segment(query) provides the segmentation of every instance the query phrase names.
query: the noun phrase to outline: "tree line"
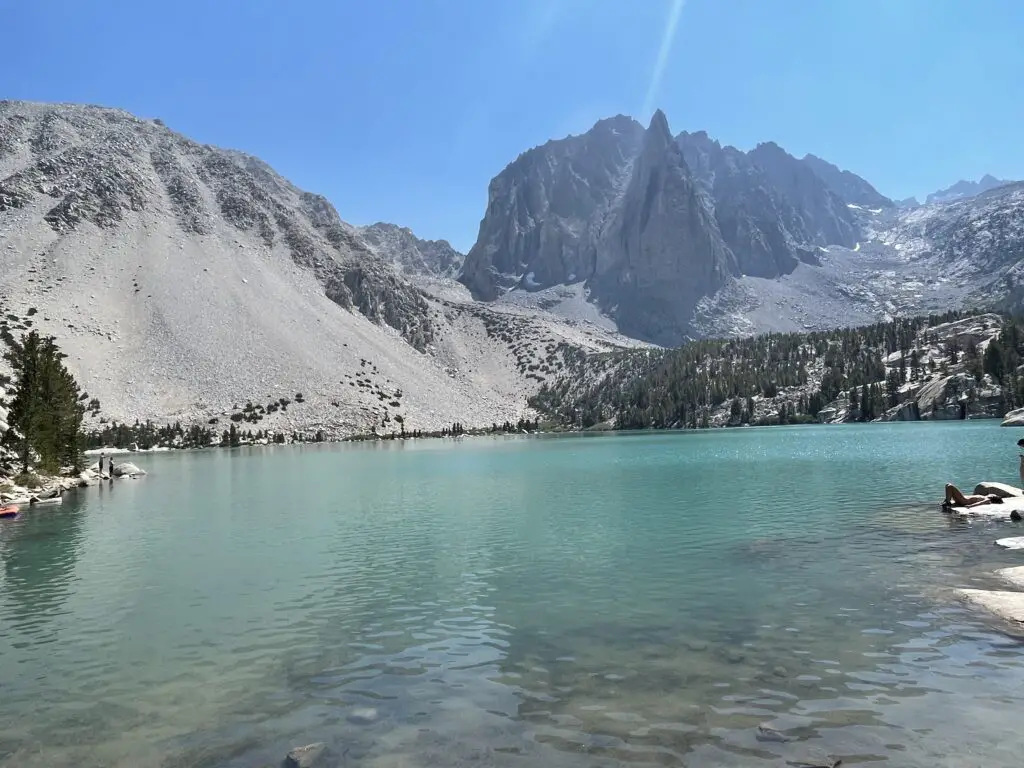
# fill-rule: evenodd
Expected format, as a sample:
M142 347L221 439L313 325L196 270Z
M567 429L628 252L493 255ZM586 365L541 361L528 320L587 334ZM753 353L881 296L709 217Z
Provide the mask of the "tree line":
M671 350L625 350L574 359L567 374L555 382L543 385L529 403L539 411L568 427L589 428L613 418L617 429L698 428L710 426L711 413L726 406L730 424L763 423L797 423L815 421L821 410L841 394L848 393L850 409L861 420L871 421L899 403L902 388L958 365L979 380L987 373L1002 386L1007 407L1024 404L1024 378L1016 372L1024 355L1024 333L1019 320L1006 316L999 336L981 354L976 343L969 341L961 348L954 340L946 345L946 360L920 353L919 347L938 346L933 327L979 314L975 312L953 311L924 317L902 318L861 327L804 333L771 333L751 338L695 341ZM755 400L779 403L770 413L757 413ZM897 364L887 367L884 361L898 355ZM815 381L809 379L812 366L816 372Z

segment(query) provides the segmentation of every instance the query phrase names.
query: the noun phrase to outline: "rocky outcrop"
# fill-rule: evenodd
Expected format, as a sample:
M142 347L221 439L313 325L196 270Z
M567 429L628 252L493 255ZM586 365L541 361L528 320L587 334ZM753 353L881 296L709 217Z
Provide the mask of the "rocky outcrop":
M145 475L147 473L134 464L129 462L125 462L114 465L113 474L117 477L127 477L132 478Z
M1003 412L1003 394L1001 389L987 374L979 381L969 373L957 373L952 375L935 378L911 393L910 398L887 411L879 421L958 420L972 418L999 418Z

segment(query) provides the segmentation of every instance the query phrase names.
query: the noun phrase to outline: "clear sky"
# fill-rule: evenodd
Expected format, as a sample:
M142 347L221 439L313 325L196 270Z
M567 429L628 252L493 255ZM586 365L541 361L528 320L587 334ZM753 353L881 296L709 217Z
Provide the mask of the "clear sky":
M889 197L920 196L966 177L1024 178L1024 0L395 0L178 0L158 3L145 0L0 0L4 45L0 98L85 102L114 106L163 121L197 140L255 153L302 188L326 194L346 220L360 225L383 219L410 227L422 237L445 238L464 251L472 245L486 205L488 181L518 154L548 139L584 131L599 118L625 112L646 123L655 107L665 110L673 131L706 129L713 137L744 149L772 139L799 157L809 151L867 178Z

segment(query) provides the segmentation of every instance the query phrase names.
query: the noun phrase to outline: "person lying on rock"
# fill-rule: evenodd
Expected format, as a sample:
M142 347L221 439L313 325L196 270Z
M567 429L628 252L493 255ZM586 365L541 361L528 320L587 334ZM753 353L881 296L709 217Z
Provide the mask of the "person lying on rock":
M999 496L995 494L972 494L966 495L961 492L955 485L947 483L945 486L945 496L942 507L971 507L991 503L998 504L1003 503L1003 499Z

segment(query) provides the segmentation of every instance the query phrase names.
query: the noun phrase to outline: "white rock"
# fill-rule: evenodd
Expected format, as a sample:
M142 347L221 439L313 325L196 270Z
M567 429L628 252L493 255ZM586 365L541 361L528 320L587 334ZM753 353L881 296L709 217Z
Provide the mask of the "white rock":
M1007 484L990 481L983 481L974 488L974 494L981 495L997 495L1002 498L1019 497L1024 496L1024 490Z
M114 475L118 477L123 477L125 476L132 477L144 475L147 473L129 461L114 465Z
M1024 592L995 591L968 589L960 589L957 593L970 604L985 609L997 617L1015 624L1024 624Z
M1016 426L1024 426L1024 408L1017 408L1006 413L1004 419L1001 423L1001 426L1007 427Z

